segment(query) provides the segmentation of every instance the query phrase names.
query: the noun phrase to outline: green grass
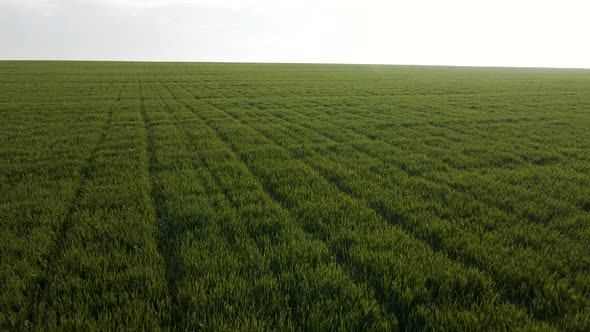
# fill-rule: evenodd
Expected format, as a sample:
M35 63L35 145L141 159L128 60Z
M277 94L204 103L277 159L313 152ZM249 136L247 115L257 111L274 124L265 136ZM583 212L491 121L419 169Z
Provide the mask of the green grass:
M0 330L553 330L590 331L590 71L576 70L328 65L52 62L3 62L0 70Z

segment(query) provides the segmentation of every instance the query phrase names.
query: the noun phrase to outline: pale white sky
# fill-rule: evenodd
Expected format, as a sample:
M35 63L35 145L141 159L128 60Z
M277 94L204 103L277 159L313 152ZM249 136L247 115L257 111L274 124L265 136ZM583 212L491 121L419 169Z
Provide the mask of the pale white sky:
M338 0L143 0L0 0L0 59L59 59L104 60L279 62L364 63L446 65L561 67L590 68L590 1L576 0L496 0L492 1L464 0L415 0L411 1L363 0L356 1Z

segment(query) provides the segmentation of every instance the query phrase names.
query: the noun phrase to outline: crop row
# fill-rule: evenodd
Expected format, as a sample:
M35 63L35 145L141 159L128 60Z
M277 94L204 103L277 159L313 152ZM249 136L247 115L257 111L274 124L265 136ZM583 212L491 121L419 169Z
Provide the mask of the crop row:
M168 286L173 297L173 326L190 329L221 327L234 329L239 327L294 329L323 328L389 329L395 326L396 318L386 313L362 284L357 284L343 272L323 243L310 237L299 228L292 217L266 193L232 151L193 113L178 105L169 105L159 101L145 102L153 145L154 161L152 173L156 182L154 194L158 205L162 252L167 261Z
M287 209L307 233L325 242L340 263L356 281L368 284L372 288L380 302L396 315L401 326L405 328L425 327L434 322L457 327L514 324L538 324L511 305L497 301L498 295L494 292L492 283L489 279L472 269L463 267L434 252L426 245L409 237L400 229L389 224L364 203L351 197L334 186L311 167L291 157L288 151L247 126L242 125L227 114L206 104L185 100L171 105L186 107L213 130L220 139L227 143L275 200ZM471 308L474 299L480 299L481 308ZM456 316L457 311L465 313L459 320ZM164 88L171 90L165 82ZM507 315L514 317L507 319Z
M468 190L460 192L444 187L445 182L435 177L416 178L414 174L406 172L408 159L401 161L394 156L402 154L396 146L391 146L335 124L339 120L321 116L323 112L307 108L292 110L266 104L264 110L242 103L217 101L217 107L225 111L248 126L256 129L272 141L283 143L293 155L304 160L329 179L338 187L352 196L367 200L368 204L385 218L397 223L427 243L436 250L440 250L465 264L477 267L490 274L499 285L501 293L511 301L522 305L536 317L571 328L585 327L589 307L586 296L590 284L586 272L590 264L584 254L587 247L583 242L574 241L557 231L546 228L533 217L530 223L521 223L522 215L509 214L490 206L490 201L482 202ZM349 125L370 122L371 112L364 112L365 118L351 119L346 117L342 122ZM572 234L574 240L584 238L584 231L579 234ZM571 214L557 210L556 214L571 218ZM585 226L581 224L575 227L579 232ZM298 123L302 123L313 130L306 130ZM504 189L502 184L496 184L500 191ZM341 118L347 110L339 110ZM472 183L462 178L462 183ZM267 146L260 151L269 151ZM477 176L471 176L478 182Z

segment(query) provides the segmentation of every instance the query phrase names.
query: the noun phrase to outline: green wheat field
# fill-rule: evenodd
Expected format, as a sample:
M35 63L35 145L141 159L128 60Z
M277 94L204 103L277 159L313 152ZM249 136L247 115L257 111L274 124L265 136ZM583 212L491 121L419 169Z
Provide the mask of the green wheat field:
M579 70L340 65L80 62L1 62L0 76L0 330L122 330L141 331L174 330L344 330L531 330L590 331L590 70Z

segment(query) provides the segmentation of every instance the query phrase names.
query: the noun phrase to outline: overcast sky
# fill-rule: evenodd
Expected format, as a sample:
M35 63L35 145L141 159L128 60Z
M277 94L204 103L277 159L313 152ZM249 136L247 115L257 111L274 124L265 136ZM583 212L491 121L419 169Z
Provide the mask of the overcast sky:
M361 0L357 1L337 0L143 0L0 0L0 59L53 59L108 60L269 62L370 63L558 67L577 67L590 68L590 2L581 0L496 0L492 1L464 0Z

